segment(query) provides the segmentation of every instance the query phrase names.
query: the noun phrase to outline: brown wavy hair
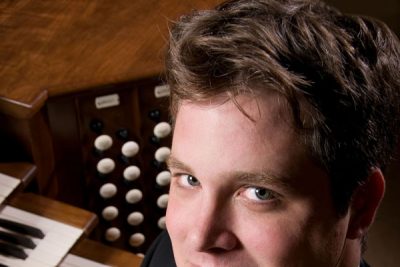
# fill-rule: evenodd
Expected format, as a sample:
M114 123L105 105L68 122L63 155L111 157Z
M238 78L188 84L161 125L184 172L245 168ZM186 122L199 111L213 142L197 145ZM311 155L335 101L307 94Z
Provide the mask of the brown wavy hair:
M400 46L398 38L384 23L370 18L343 14L322 2L303 0L233 0L221 4L212 10L196 11L179 19L172 27L166 58L166 76L171 89L171 113L173 121L182 100L202 100L222 94L228 94L233 100L236 95L261 90L272 90L284 97L293 121L293 125L312 158L330 174L333 199L339 214L345 214L355 189L366 180L372 168L384 168L390 159L398 137L400 122Z

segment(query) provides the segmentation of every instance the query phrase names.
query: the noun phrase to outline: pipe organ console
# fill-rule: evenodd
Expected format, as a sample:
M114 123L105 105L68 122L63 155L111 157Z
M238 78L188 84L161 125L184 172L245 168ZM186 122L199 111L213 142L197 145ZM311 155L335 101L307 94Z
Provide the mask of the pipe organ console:
M152 241L165 225L165 211L168 201L168 187L171 178L164 162L170 153L171 131L168 114L168 100L169 88L162 83L164 49L170 21L194 9L208 9L222 0L181 1L177 0L128 0L58 1L13 0L0 2L0 187L0 266L139 266L141 260L134 254L144 254ZM57 243L61 238L65 246L56 259L50 252L57 250L52 243L41 245L41 241L52 238ZM59 237L48 228L72 229L71 240L66 242L63 229ZM16 222L35 228L40 237L18 233L17 229L28 229ZM39 262L34 263L36 248L43 253L38 255ZM49 256L53 261L44 263L42 255Z
M99 217L100 223L91 236L93 239L137 253L144 253L152 241L165 227L165 210L168 199L169 174L165 162L170 152L171 134L172 129L168 117L168 104L169 88L156 79L148 79L140 82L118 84L90 90L68 96L56 97L48 101L47 112L54 142L55 160L63 163L59 172L59 187L64 189L58 193L59 199L95 212ZM65 136L77 138L64 140Z
M165 226L165 211L168 201L169 174L165 162L169 155L172 130L168 115L168 102L169 88L162 82L163 66L163 51L170 21L191 10L209 8L221 1L215 0L183 1L174 0L160 1L99 0L91 1L46 1L19 0L0 2L0 34L2 38L0 49L0 148L0 191L0 223L4 219L16 221L40 230L44 238L20 235L10 235L10 230L0 226L0 266L55 266L57 261L60 266L90 266L88 262L76 264L76 260L93 260L99 264L118 266L139 266L141 259L133 254L144 254L153 240ZM35 254L32 243L41 251L40 241L55 235L34 221L49 223L48 219L63 228L77 229L61 254L61 258L48 263L34 263L30 256ZM18 248L7 246L11 241L19 242ZM10 180L9 176L18 177L17 181ZM44 248L44 254L52 255Z

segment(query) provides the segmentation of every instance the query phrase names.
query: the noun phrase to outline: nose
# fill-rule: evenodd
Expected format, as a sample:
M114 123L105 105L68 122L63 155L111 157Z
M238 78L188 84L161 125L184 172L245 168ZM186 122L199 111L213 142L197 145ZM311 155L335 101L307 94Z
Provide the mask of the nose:
M216 254L231 251L238 247L239 241L232 228L232 217L229 208L222 204L217 200L206 198L202 198L200 206L194 220L195 224L191 232L189 230L189 236L190 244L193 245L196 251L212 253Z

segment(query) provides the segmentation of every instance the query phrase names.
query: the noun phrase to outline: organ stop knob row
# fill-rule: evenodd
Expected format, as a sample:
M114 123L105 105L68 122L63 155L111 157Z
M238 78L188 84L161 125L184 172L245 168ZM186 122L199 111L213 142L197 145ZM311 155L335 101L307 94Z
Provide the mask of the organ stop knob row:
M164 138L166 137L171 133L172 129L170 124L166 122L159 122L154 128L153 132L156 137L160 138Z
M130 166L124 169L123 176L125 180L129 181L133 181L137 179L139 177L141 173L140 169L136 166Z
M156 183L161 186L165 186L169 184L171 179L171 175L169 171L161 171L156 177Z
M93 123L92 127L97 126L97 133L101 134L95 139L94 146L97 151L102 152L112 149L114 139L109 135L101 133L103 129L103 125L98 125ZM172 128L170 124L166 122L158 122L153 129L153 136L157 141L158 145L160 139L168 137L172 133ZM116 162L112 159L107 157L99 160L96 167L99 174L107 175L113 172L116 168ZM135 156L139 153L140 147L138 143L134 141L127 141L121 147L121 154L126 158L130 158ZM114 181L103 184L99 189L99 193L102 198L107 199L114 197L119 192ZM126 182L131 182L137 180L141 175L141 170L138 166L130 165L124 169L122 176ZM130 204L135 204L139 202L143 199L143 194L141 190L135 188L129 190L125 195L126 202ZM115 206L111 205L103 208L101 215L105 221L112 221L119 216L119 209ZM143 213L138 211L132 211L126 218L126 222L132 226L137 226L143 223L144 219ZM108 242L113 242L121 238L121 230L117 227L110 227L104 232L104 237ZM160 163L166 162L171 152L170 147L160 147L155 151L154 158ZM160 186L165 186L169 185L171 179L171 175L169 171L161 171L156 177L156 183ZM146 239L144 234L140 233L134 233L129 238L129 245L133 247L138 247L142 245ZM159 208L166 209L168 202L168 194L164 194L159 196L156 203ZM165 216L162 216L156 223L161 230L166 228ZM117 134L117 137L121 140L128 140L127 130L125 130L123 138ZM101 153L97 155L103 155ZM153 115L158 115L154 113ZM129 161L124 162L129 163Z
M121 231L116 227L112 227L108 229L107 229L105 233L105 239L110 242L113 242L119 239L121 235ZM134 247L137 247L142 245L145 241L145 236L141 233L135 233L131 235L129 239L129 244Z

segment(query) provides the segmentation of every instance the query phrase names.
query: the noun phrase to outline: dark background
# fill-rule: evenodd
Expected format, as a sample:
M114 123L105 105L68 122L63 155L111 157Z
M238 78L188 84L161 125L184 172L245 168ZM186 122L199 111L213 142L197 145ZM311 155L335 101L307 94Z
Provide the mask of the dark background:
M399 207L400 199L400 161L398 155L397 159L386 172L386 194L380 209L377 215L376 220L370 231L368 241L368 248L365 257L372 267L395 267L400 266L400 211ZM365 1L361 0L327 0L327 2L338 8L342 11L346 13L360 14L375 17L383 21L387 24L400 36L400 0L377 0L379 1L369 0Z

